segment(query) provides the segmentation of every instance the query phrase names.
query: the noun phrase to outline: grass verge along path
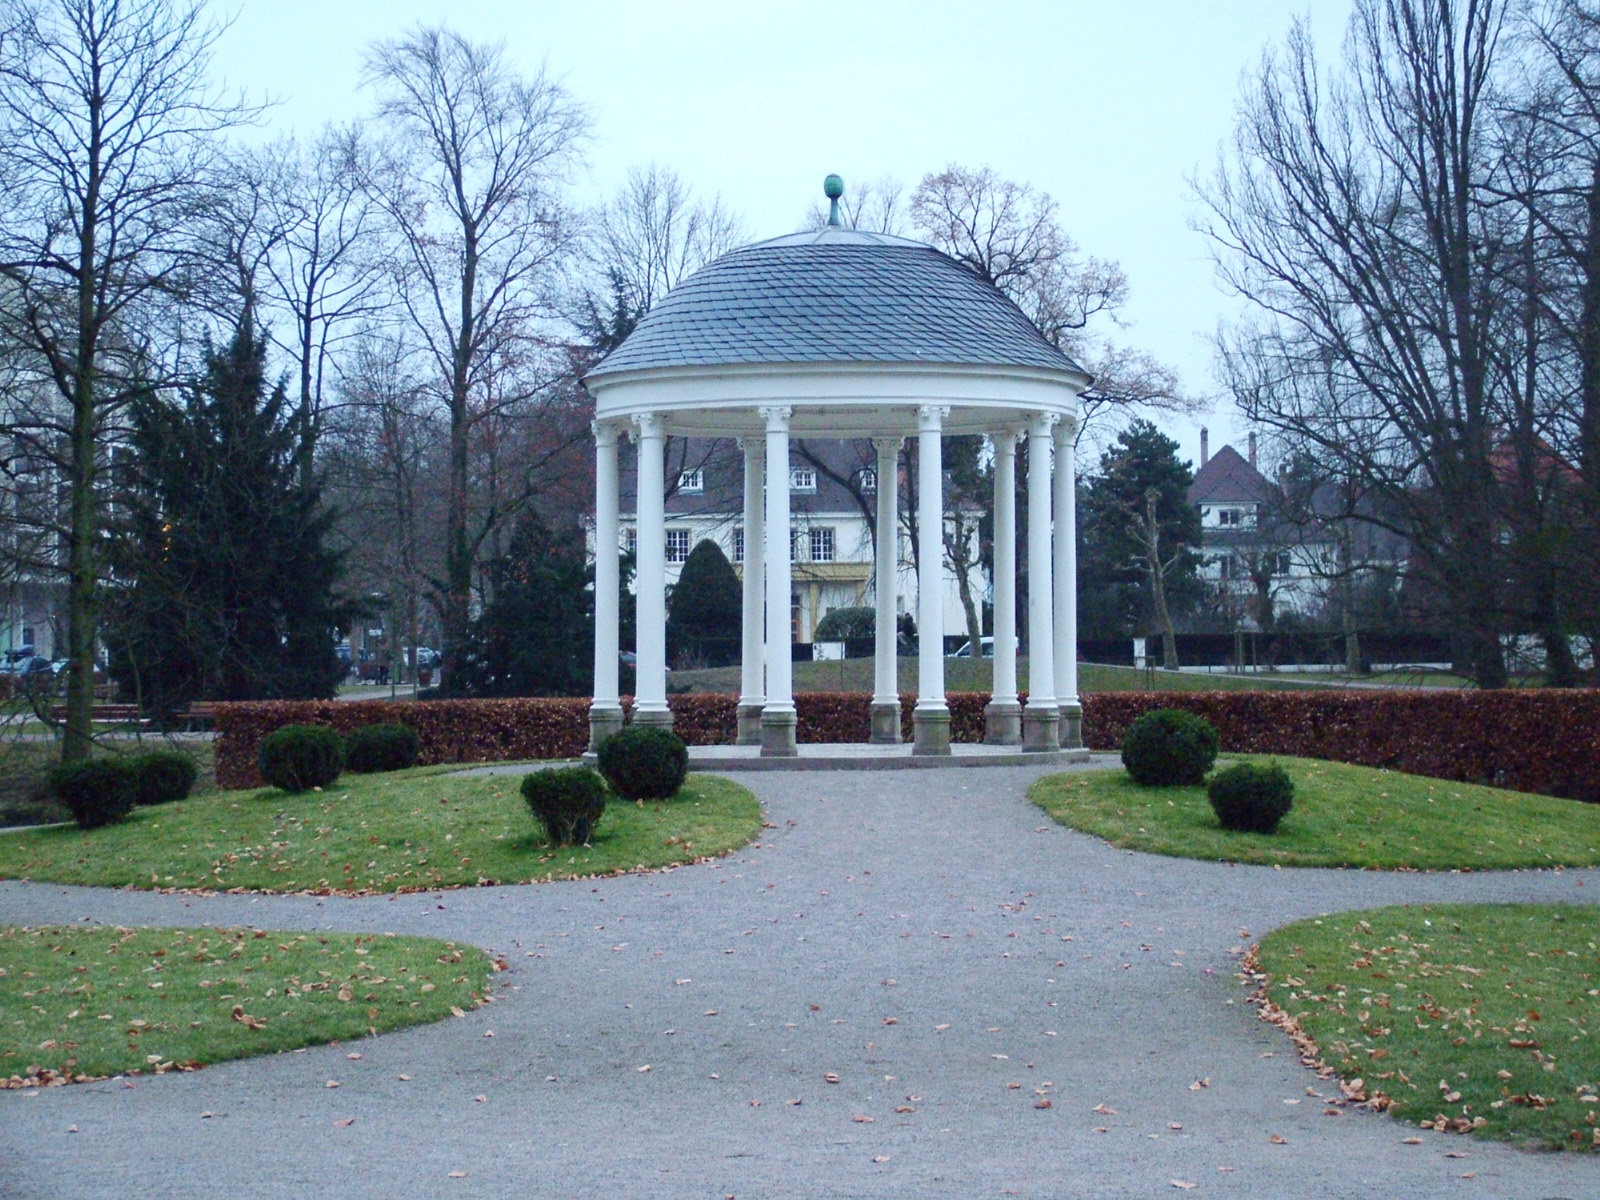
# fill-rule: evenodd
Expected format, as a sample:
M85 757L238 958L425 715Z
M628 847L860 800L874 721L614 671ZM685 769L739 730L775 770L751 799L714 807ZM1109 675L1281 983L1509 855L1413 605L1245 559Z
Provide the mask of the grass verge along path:
M1346 1080L1345 1093L1356 1093L1408 1122L1515 1141L1532 1147L1600 1149L1600 1045L1595 1035L1600 1003L1600 911L1586 906L1474 905L1415 905L1327 916L1286 926L1263 938L1252 964L1265 974L1266 1016L1315 1043L1306 1050Z
M347 775L325 791L291 794L271 788L230 792L139 810L126 822L86 833L69 826L0 835L0 876L58 883L145 888L364 893L539 881L662 867L725 853L751 841L763 824L759 803L745 787L714 776L692 775L674 799L641 805L612 798L588 847L551 847L520 794L521 774L463 775L456 769L424 768L391 774Z
M1600 806L1319 760L1224 755L1218 767L1237 761L1280 762L1295 784L1294 805L1275 834L1234 833L1220 828L1203 787L1140 787L1121 770L1049 776L1034 783L1029 797L1059 822L1120 847L1182 857L1274 865L1395 869L1494 869L1600 865Z
M442 1019L477 1005L488 990L492 963L482 950L429 938L377 935L284 933L235 928L165 929L72 926L0 928L0 1087L25 1087L136 1072L163 1072L363 1036Z

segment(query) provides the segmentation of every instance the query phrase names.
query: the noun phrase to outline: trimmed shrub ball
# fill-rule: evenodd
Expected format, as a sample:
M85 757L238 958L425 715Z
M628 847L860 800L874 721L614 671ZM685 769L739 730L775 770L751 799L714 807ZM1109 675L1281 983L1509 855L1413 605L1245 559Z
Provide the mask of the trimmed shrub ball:
M595 771L586 767L547 768L525 776L521 784L521 792L551 842L557 845L579 845L587 843L606 806L607 796L605 780Z
M1293 804L1293 784L1285 770L1275 763L1264 766L1247 763L1231 767L1217 773L1209 783L1208 794L1211 805L1224 829L1241 832L1274 833Z
M1140 716L1129 727L1122 747L1122 762L1135 782L1145 786L1187 786L1200 784L1214 763L1219 749L1219 738L1213 726L1203 718L1180 709L1158 709Z
M343 767L343 739L331 727L312 725L291 725L276 730L261 740L258 758L260 773L269 784L290 792L300 792L329 785L338 779Z
M681 738L667 729L645 726L630 726L604 739L597 749L597 765L605 780L618 795L629 800L666 799L675 794L685 781L688 771L688 750Z
M169 750L158 750L131 756L124 760L134 776L136 787L136 803L141 806L155 805L186 798L190 794L198 773L194 761L185 754Z
M415 766L421 750L420 737L414 729L407 725L395 723L364 726L351 731L345 740L345 768L356 773L369 773L395 771Z
M86 830L107 826L122 820L134 809L137 797L137 781L134 773L123 760L114 758L94 758L60 765L53 768L49 776L52 793L70 812L80 828Z

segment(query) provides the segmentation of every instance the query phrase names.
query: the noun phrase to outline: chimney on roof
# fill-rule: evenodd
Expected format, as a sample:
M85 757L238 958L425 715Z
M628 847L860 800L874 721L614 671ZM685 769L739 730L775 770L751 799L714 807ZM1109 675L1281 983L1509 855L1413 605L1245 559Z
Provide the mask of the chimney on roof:
M1251 432L1248 436L1248 457L1249 465L1253 468L1257 468L1257 436L1255 432Z
M1208 430L1205 426L1200 428L1200 467L1204 467L1209 460L1208 439Z

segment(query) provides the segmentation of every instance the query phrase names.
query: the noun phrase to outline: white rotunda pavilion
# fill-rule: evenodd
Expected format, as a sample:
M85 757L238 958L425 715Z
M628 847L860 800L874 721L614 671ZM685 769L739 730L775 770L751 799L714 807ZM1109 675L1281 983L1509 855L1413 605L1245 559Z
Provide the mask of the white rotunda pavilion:
M797 754L791 671L790 437L871 438L877 451L877 479L893 481L903 439L918 439L918 629L943 630L942 548L943 504L942 436L982 433L991 439L994 462L994 687L986 713L986 742L1040 752L1081 745L1076 656L1076 561L1073 450L1078 398L1090 377L1044 338L1016 305L967 267L923 242L841 228L837 222L838 177L830 176L825 189L835 206L829 226L737 249L711 263L669 293L584 381L596 404L595 689L590 712L591 747L623 724L619 693L619 436L630 435L638 448L636 723L671 726L666 694L664 445L667 435L737 437L744 450L744 597L739 742L760 745L762 757ZM917 756L950 753L942 639L926 635L919 640L918 686L913 718ZM1019 703L1015 673L1016 573L1015 465L1018 441L1027 438L1028 575L1051 584L1030 587L1027 620L1031 688L1025 710ZM878 585L871 741L900 741L893 589ZM897 487L879 486L877 493L876 578L894 575Z

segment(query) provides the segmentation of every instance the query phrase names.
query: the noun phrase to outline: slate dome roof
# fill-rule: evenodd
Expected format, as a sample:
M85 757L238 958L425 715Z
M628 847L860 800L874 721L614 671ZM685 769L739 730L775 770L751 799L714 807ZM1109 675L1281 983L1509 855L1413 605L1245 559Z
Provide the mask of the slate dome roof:
M1020 366L1087 374L1047 340L1012 301L960 262L923 243L883 234L827 227L752 244L722 256L681 283L647 314L628 338L587 375L588 380L640 369L748 364L890 363Z

